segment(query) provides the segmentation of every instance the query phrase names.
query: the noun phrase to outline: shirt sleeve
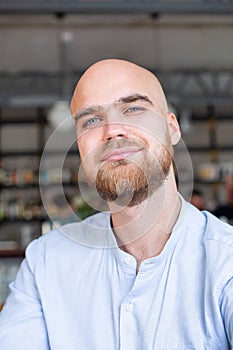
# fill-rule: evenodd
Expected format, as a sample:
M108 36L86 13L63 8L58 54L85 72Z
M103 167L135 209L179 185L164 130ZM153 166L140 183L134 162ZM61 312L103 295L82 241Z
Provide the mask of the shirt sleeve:
M38 253L38 242L34 241L29 247L27 251L25 260L22 263L18 273L14 282L10 283L10 288L11 292L1 313L0 314L0 346L1 350L10 350L14 349L21 350L48 350L50 349L41 302L35 281L33 271L35 267L35 257Z
M222 294L221 303L221 311L225 326L225 328L228 339L230 345L230 349L233 349L233 278L231 278L223 290Z

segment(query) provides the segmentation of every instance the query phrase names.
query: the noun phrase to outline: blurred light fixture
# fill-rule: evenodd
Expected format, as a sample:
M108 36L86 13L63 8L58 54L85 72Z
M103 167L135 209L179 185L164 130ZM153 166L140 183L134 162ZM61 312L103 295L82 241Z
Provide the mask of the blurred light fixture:
M70 110L69 101L71 93L70 94L71 86L71 74L72 76L70 59L71 53L71 46L73 38L72 33L63 29L63 22L59 22L61 25L61 31L58 36L60 47L59 53L59 57L61 66L62 77L61 90L61 95L60 99L55 102L52 106L48 112L48 120L50 124L54 129L58 128L59 131L67 131L71 129L74 125L71 115Z
M59 130L64 131L69 131L74 126L70 111L69 102L66 100L60 100L55 102L48 112L48 120L50 125L55 129L59 127Z

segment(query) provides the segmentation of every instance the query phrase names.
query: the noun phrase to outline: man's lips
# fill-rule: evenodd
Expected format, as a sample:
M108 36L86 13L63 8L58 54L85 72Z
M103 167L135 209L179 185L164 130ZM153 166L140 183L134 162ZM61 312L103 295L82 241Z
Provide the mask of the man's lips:
M137 153L143 149L141 148L136 147L132 148L132 147L130 148L121 148L113 150L107 153L102 159L102 161L119 161L127 158Z

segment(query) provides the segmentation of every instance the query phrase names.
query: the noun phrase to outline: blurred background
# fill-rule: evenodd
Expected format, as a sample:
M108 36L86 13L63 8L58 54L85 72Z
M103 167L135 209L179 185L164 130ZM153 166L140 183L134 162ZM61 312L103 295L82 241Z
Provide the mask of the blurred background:
M223 220L233 224L233 62L233 1L229 0L124 0L120 1L114 0L69 0L0 0L0 229L0 304L3 304L9 291L8 284L15 276L27 245L31 240L46 232L54 226L84 218L96 211L80 193L78 183L79 159L75 142L74 128L69 122L59 123L69 117L69 101L75 85L82 72L91 64L100 59L113 57L130 60L149 69L157 75L163 86L171 109L176 114L181 126L183 138L193 165L193 175L182 156L179 166L179 179L183 179L182 188L188 187L190 200L200 209L208 209ZM59 129L53 134L59 124Z

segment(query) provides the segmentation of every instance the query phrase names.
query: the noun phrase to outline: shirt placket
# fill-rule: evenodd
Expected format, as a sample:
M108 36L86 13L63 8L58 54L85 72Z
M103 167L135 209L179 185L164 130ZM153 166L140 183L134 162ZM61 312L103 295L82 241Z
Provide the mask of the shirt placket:
M120 325L119 330L120 328L120 350L135 350L139 348L139 342L138 344L139 338L138 330L137 307L137 303L140 302L140 291L142 287L143 283L143 273L139 272L135 279L133 286L122 302L120 308L120 315L119 319ZM133 263L134 259L129 256L127 256L124 260L125 271L130 268Z

